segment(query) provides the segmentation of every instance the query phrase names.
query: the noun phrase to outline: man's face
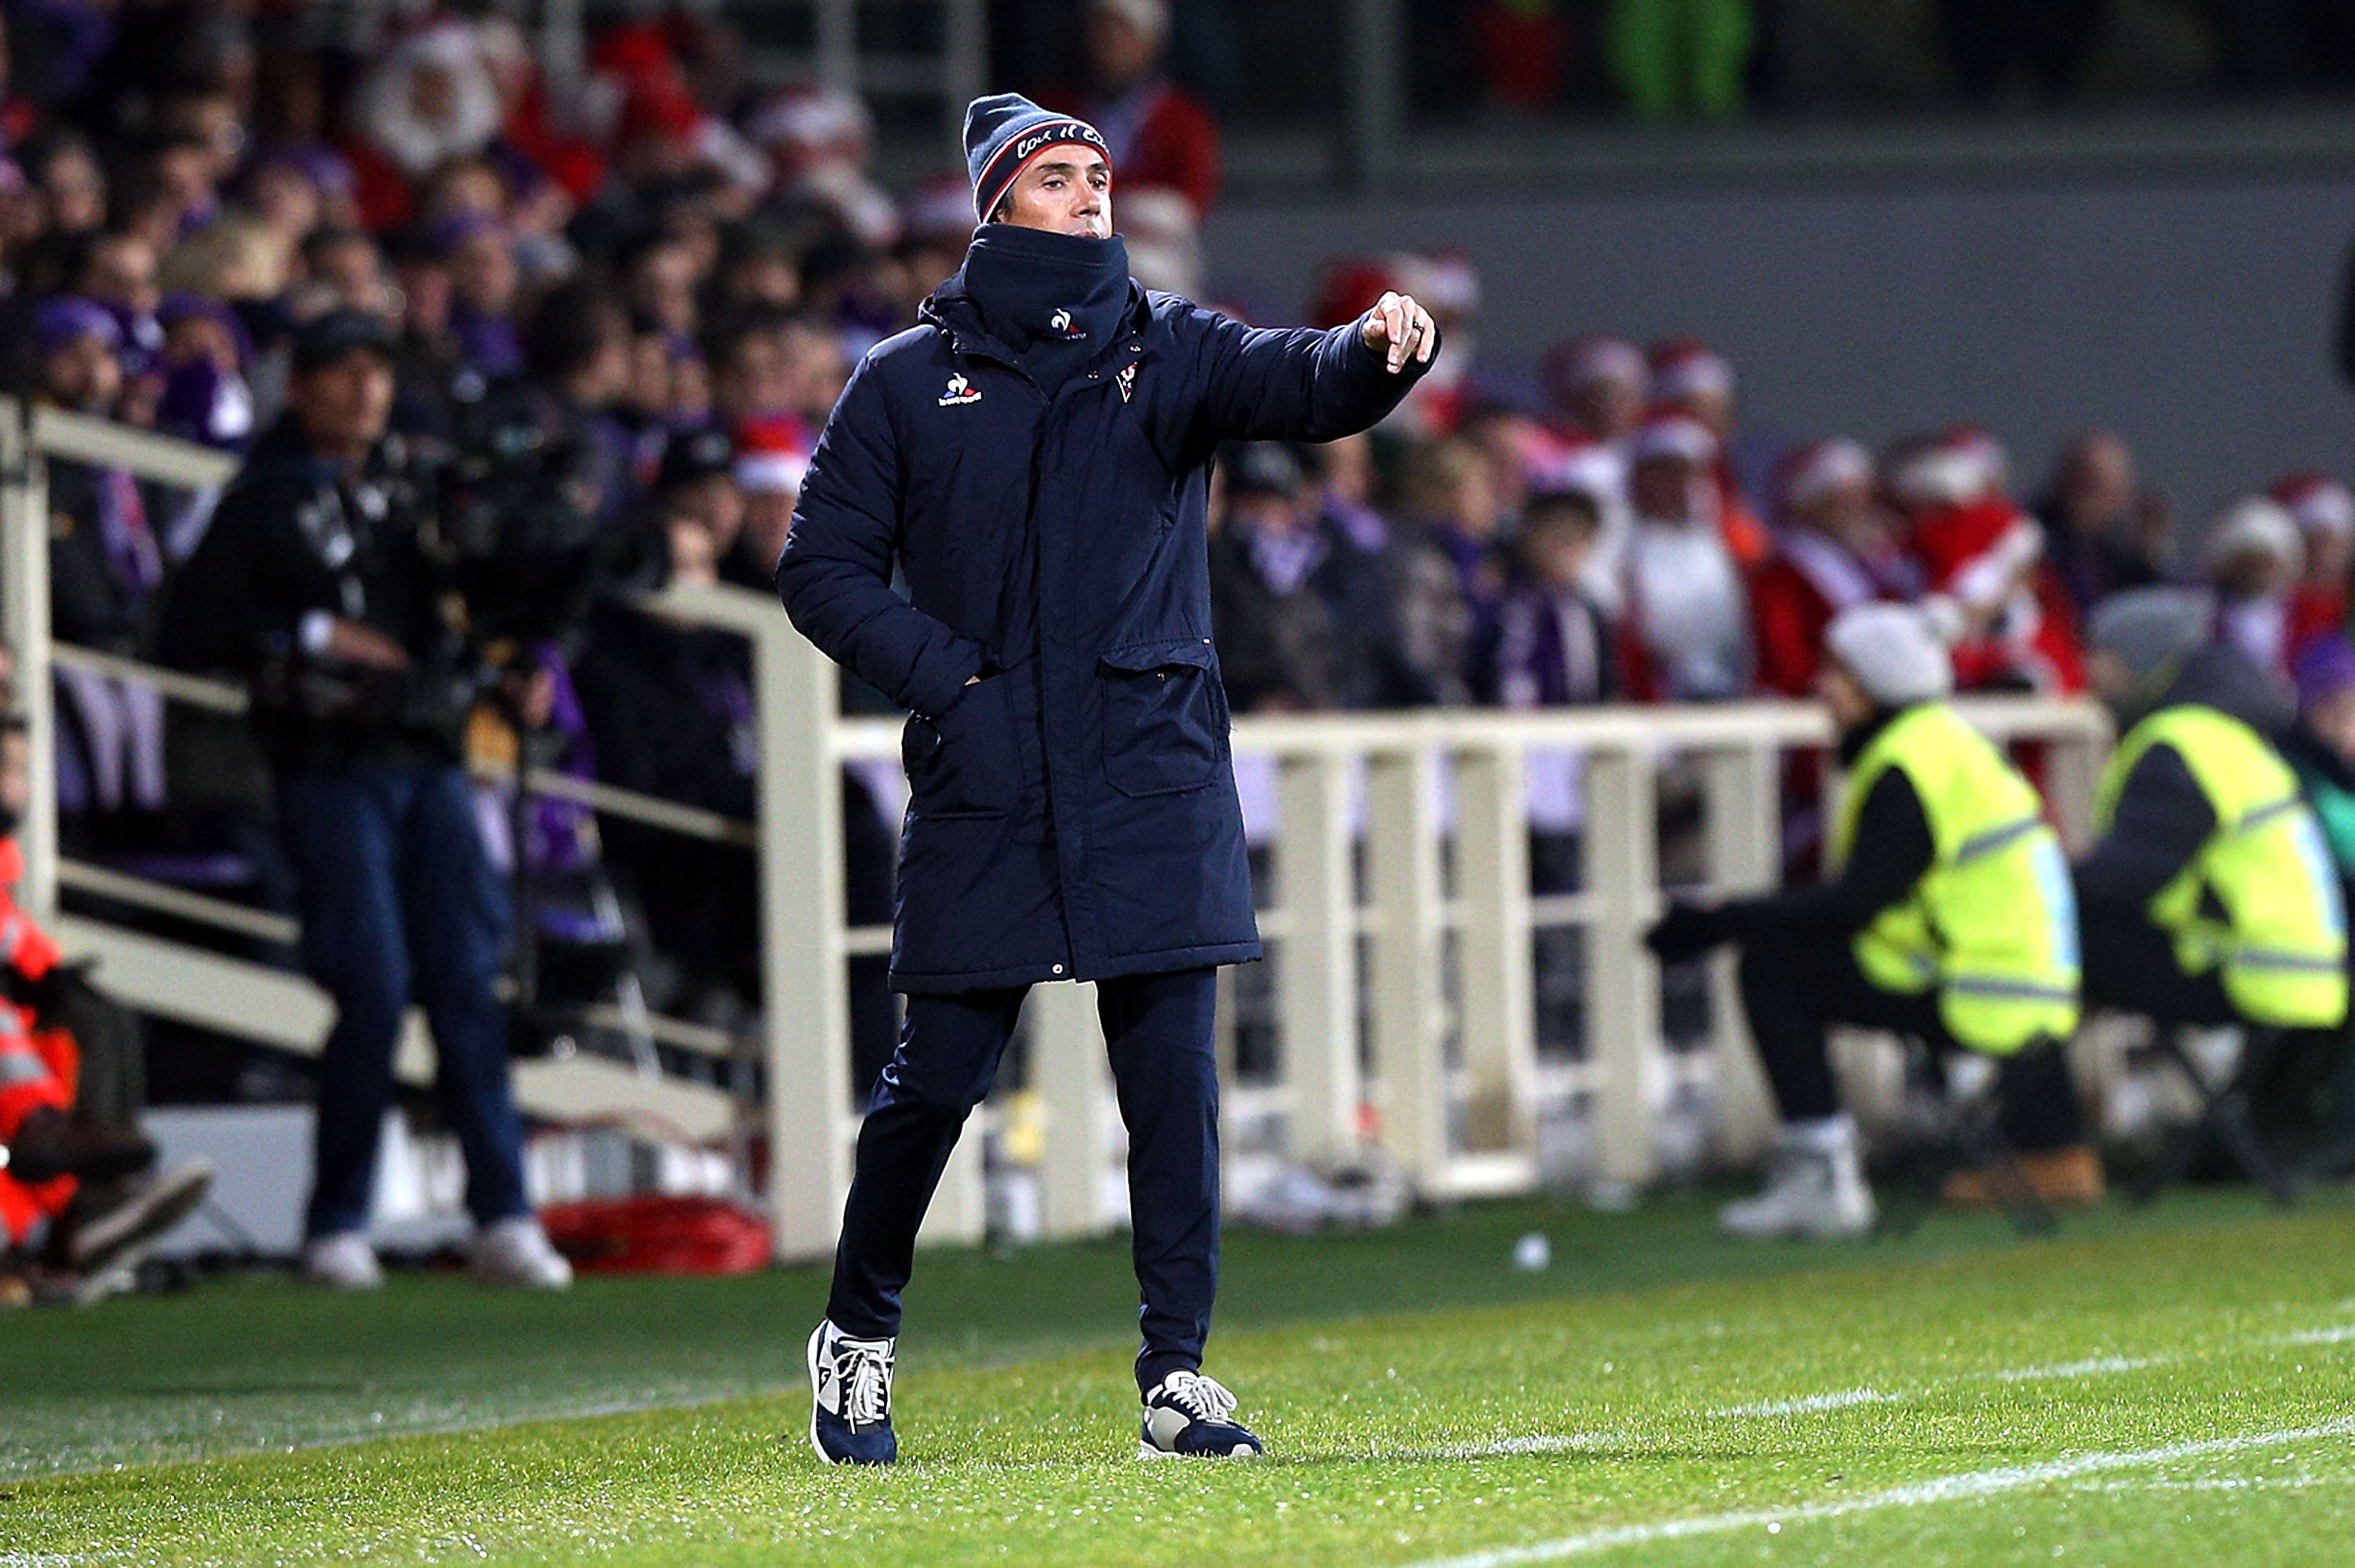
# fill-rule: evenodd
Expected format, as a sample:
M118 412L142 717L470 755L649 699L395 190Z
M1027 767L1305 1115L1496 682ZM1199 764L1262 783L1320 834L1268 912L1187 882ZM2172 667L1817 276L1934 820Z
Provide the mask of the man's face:
M29 737L21 729L0 733L0 808L13 820L20 821L29 807L31 788L30 750Z
M45 392L61 408L83 413L104 414L113 407L123 391L123 376L120 362L113 349L101 337L85 334L71 340L48 356L43 366Z
M357 348L327 364L296 373L290 385L290 400L312 445L322 450L350 456L362 455L385 434L393 399L394 379L390 365L379 354Z
M115 236L93 248L90 255L84 282L84 292L94 301L144 313L155 311L159 302L155 251L143 240L128 236Z
M999 221L1014 226L1088 238L1106 238L1114 231L1110 168L1101 154L1082 143L1054 147L1021 172L1001 206Z
M1643 414L1643 389L1628 382L1612 377L1599 377L1572 394L1571 411L1579 423L1599 440L1611 440L1625 436L1639 423Z
M1638 515L1658 522L1690 522L1696 469L1680 458L1659 457L1636 464L1632 473L1631 498Z
M1835 659L1827 657L1815 683L1817 694L1828 708L1837 728L1843 733L1854 730L1870 720L1876 710L1874 703L1847 669Z

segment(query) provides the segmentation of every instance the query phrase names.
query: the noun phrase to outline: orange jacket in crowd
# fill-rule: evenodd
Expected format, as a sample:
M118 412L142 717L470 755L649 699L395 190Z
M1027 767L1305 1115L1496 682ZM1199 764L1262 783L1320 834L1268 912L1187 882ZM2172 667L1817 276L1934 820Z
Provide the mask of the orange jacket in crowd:
M69 1033L59 1029L38 1030L29 1011L0 1000L0 1145L11 1140L26 1117L43 1107L69 1111L73 1104L80 1068L79 1052ZM15 902L14 890L23 874L23 856L16 839L0 840L0 962L30 981L45 978L60 960L58 946ZM12 1245L22 1245L37 1221L59 1213L74 1194L76 1180L69 1176L29 1185L0 1169L0 1229Z

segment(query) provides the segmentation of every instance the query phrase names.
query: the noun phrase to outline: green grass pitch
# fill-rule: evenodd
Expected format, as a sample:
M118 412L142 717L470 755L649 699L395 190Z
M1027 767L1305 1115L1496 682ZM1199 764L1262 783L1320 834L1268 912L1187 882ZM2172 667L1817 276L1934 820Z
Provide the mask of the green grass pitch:
M1119 1244L927 1256L911 1299L898 1398L905 1462L892 1472L827 1470L808 1454L799 1346L822 1301L823 1278L805 1268L732 1281L591 1280L561 1299L482 1296L453 1277L400 1277L378 1298L327 1298L272 1278L217 1283L177 1297L0 1319L0 1565L392 1563L950 1564L1505 1568L1513 1563L2328 1564L2355 1563L2355 1206L2326 1197L2284 1215L2237 1193L2195 1193L2075 1220L2057 1240L2018 1242L1993 1221L1936 1218L1911 1237L1853 1247L1736 1248L1713 1237L1704 1198L1665 1198L1629 1216L1537 1202L1469 1207L1370 1236L1297 1242L1234 1235L1210 1371L1236 1387L1271 1452L1260 1464L1136 1463L1127 1357L1133 1306ZM1550 1270L1515 1272L1512 1240L1533 1228L1552 1238Z

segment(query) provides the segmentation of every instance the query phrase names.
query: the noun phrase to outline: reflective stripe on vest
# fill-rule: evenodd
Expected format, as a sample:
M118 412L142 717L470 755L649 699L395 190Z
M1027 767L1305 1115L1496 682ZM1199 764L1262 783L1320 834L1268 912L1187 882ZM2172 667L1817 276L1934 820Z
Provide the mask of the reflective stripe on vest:
M1936 989L1942 1022L1955 1042L1984 1052L2010 1053L2040 1040L2066 1038L2077 1022L2079 968L2075 906L2064 860L2034 790L1998 750L1942 702L1911 707L1890 721L1859 755L1833 835L1833 859L1844 863L1852 849L1861 804L1882 772L1897 768L1913 787L1932 837L1932 864L1904 900L1879 915L1855 940L1854 954L1868 980L1887 991L1915 994Z
M2185 867L2148 905L2149 918L2173 938L2177 963L2187 975L2216 971L2233 1007L2251 1022L2291 1027L2333 1027L2344 1021L2348 1006L2346 917L2339 877L2319 828L2287 765L2263 736L2240 719L2204 705L2182 705L2152 714L2130 732L2109 762L2097 799L2097 823L2106 832L2132 770L2153 747L2165 745L2179 755L2211 810L2216 825Z

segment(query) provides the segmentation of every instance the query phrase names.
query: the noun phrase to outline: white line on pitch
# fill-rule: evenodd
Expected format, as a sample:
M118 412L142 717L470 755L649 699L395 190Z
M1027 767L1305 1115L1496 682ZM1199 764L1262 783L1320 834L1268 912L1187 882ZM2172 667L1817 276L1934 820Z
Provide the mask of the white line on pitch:
M1901 1402L1908 1396L1865 1387L1838 1392L1721 1408L1708 1412L1712 1419L1765 1417L1827 1412L1858 1406Z
M2136 1451L2094 1452L2041 1463L1951 1475L1838 1501L1799 1505L1781 1510L1753 1510L1606 1528L1553 1541L1428 1561L1414 1568L1508 1568L1594 1554L1622 1547L1758 1528L1778 1528L1785 1522L1837 1519L1862 1513L1989 1497L2097 1474L2355 1436L2355 1417L2310 1427L2279 1430Z

